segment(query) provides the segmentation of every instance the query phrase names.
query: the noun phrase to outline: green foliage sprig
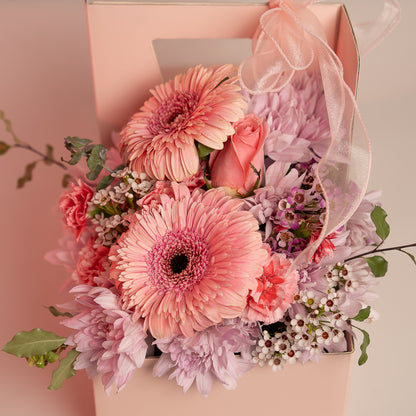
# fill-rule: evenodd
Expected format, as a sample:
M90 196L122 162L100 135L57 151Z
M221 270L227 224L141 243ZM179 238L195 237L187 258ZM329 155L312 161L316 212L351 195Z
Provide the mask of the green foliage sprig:
M75 165L85 157L89 171L86 176L89 180L93 181L97 179L103 169L107 170L110 174L103 177L97 186L97 190L103 189L111 184L115 178L114 173L126 167L123 164L115 168L114 170L105 165L108 150L103 144L93 144L91 140L77 137L67 137L65 140L65 147L71 154L69 161L61 160L71 165Z
M49 364L53 364L59 360L59 365L52 373L51 383L48 388L52 390L59 389L62 385L63 381L75 375L77 371L72 367L79 353L73 348L68 351L65 357L62 357L62 353L67 350L66 338L55 334L55 333L45 331L39 328L35 328L30 331L20 331L1 349L5 352L20 358L25 358L30 366L35 366L43 369ZM55 316L60 316L71 317L72 315L67 312L62 312L51 306L47 309Z
M68 137L64 139L65 147L71 154L69 160L60 159L56 159L54 155L54 149L52 145L46 143L46 150L43 152L20 140L13 129L11 121L6 118L4 111L0 111L0 120L4 123L6 130L12 137L12 144L5 141L0 141L0 156L7 154L12 148L21 148L29 151L41 157L26 165L23 175L17 180L17 188L23 188L27 183L33 179L33 173L35 168L40 161L48 165L54 165L66 170L69 168L65 164L72 166L76 165L85 157L89 171L86 176L89 180L93 181L97 179L103 169L108 171L109 175L104 176L97 186L97 190L103 189L112 183L115 178L112 174L125 167L123 164L113 170L105 165L106 159L106 155L108 150L103 144L93 144L91 140L77 137ZM71 179L71 175L65 174L62 180L62 184L65 188Z
M27 182L31 181L33 177L33 171L39 162L45 163L47 165L55 165L65 170L68 168L60 161L55 158L54 153L54 149L52 145L46 143L46 149L44 153L34 148L29 144L24 142L18 138L13 128L10 120L6 118L4 111L0 111L0 120L4 123L6 130L10 135L12 139L12 143L8 143L4 141L0 141L0 155L4 155L14 148L21 148L29 151L41 157L26 165L23 175L17 179L17 188L23 188ZM68 181L67 175L64 175L63 183Z
M378 254L373 256L373 254L391 251L398 251L407 255L413 262L416 266L416 261L415 256L410 253L405 249L412 247L416 247L416 243L385 248L381 248L381 247L390 234L390 227L386 220L387 214L380 206L376 206L371 214L371 218L376 228L376 234L380 237L381 241L374 249L364 253L350 257L344 263L359 258L365 259L373 275L377 278L385 276L388 270L388 261L382 256ZM370 343L370 335L364 330L354 325L351 326L360 331L363 336L363 340L360 346L361 354L359 358L358 364L362 365L368 360L367 348ZM368 306L362 310L352 319L358 322L362 322L369 318L371 310L370 306Z

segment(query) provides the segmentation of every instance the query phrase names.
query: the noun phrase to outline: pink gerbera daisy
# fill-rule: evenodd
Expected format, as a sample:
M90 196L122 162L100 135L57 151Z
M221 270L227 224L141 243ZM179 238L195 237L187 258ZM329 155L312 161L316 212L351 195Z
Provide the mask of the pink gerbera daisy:
M238 211L243 201L230 198L220 189L214 189L204 193L198 189L191 194L185 185L173 183L174 198L162 194L160 206L146 208L135 214L128 230L110 252L113 262L110 274L120 291L124 308L133 310L135 319L144 318L144 325L155 338L167 338L175 334L191 337L197 331L239 316L246 306L248 293L257 287L257 277L262 275L263 267L268 255L262 244L257 222L250 212Z
M234 133L232 123L243 117L245 101L240 92L240 87L235 84L237 78L232 76L235 68L231 65L207 68L200 66L190 69L184 74L177 75L174 79L151 90L153 96L146 102L138 113L134 114L122 132L121 151L133 170L145 173L160 180L167 179L180 182L198 172L199 160L194 140L213 149L221 149L228 136Z

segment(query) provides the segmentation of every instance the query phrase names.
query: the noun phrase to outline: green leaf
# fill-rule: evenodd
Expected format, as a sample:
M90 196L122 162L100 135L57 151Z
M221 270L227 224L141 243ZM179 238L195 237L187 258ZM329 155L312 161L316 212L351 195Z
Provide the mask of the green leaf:
M95 171L98 166L102 166L105 164L106 156L107 149L102 145L95 145L92 149L90 154L87 160L87 164L90 170L91 171Z
M72 348L67 354L65 358L61 359L59 363L59 367L52 372L52 377L51 382L48 389L52 390L56 390L62 387L63 382L67 379L75 375L77 371L73 369L73 364L79 353L79 352Z
M359 358L358 363L360 366L364 364L368 359L367 348L370 343L370 337L368 333L366 331L359 328L355 327L356 328L362 332L363 336L363 341L361 345L360 346L361 354Z
M369 306L365 308L359 311L359 312L353 319L357 321L362 322L368 318L370 314L371 310L371 307Z
M310 229L309 225L304 221L302 221L299 227L295 230L291 230L296 237L297 238L299 238L307 240L311 238L312 232Z
M111 184L115 178L110 174L103 177L101 181L98 183L97 187L97 191L98 191L105 188Z
M376 232L379 237L384 241L388 236L390 233L390 227L388 223L386 222L385 218L387 217L387 213L380 206L376 206L372 212L371 214L371 218L373 222L376 227Z
M388 262L381 256L372 256L374 257L365 258L371 270L375 277L383 277L387 273L388 267Z
M30 331L22 331L16 334L11 341L4 346L3 351L18 357L31 357L35 355L43 355L60 347L64 342L66 338L61 337L51 332L47 332L41 329L37 328Z
M10 133L16 143L22 143L17 137L12 127L12 124L10 120L6 119L6 117L4 111L0 111L0 119L4 122L5 126L7 132Z
M61 316L67 317L71 318L73 316L71 313L67 312L62 312L58 310L58 309L53 306L48 306L50 307L45 306L45 308L47 308L52 315L56 317Z
M82 155L82 152L75 152L77 153L73 153L70 160L67 161L62 158L60 159L64 162L67 163L72 166L76 165L81 159Z
M46 147L46 156L44 159L45 164L50 165L53 163L54 157L53 153L54 149L53 148L51 145L47 144Z
M72 178L73 177L69 174L65 174L62 179L61 183L64 188L65 188L69 185L70 181Z
M206 175L207 174L204 174L204 178L205 184L206 185L208 190L213 188L213 187L209 181Z
M0 144L0 155L2 155L6 153L10 148L10 147L11 146L6 143L1 141Z
M402 249L400 251L410 257L410 258L416 266L416 260L415 256L408 252Z
M214 90L217 88L223 83L230 79L230 77L226 76L228 77L226 77L219 82L214 88Z
M101 165L97 165L95 169L87 174L86 175L86 176L89 180L94 181L98 177L101 172L103 168L103 166Z
M64 139L65 143L65 147L70 150L75 147L76 148L80 149L85 146L92 142L91 140L87 139L82 139L78 137L67 137Z
M18 179L17 186L17 188L22 188L25 184L31 180L32 180L33 175L33 171L37 163L36 161L27 165L25 169L24 175Z
M200 158L203 159L210 155L210 153L212 153L214 149L210 148L206 146L201 143L197 142L197 151Z

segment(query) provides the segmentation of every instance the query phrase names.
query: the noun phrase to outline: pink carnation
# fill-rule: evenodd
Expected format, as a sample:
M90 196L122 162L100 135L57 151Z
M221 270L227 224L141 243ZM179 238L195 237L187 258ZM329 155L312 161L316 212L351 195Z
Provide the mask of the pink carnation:
M248 321L261 321L267 324L274 323L282 318L284 313L293 302L293 298L298 289L297 285L298 275L296 269L288 273L292 261L282 254L273 253L263 268L263 275L257 279L257 288L249 294L246 308L241 318Z
M71 183L72 191L65 192L61 197L59 203L59 208L64 214L64 218L63 220L67 227L73 231L76 240L78 242L86 226L87 218L88 202L92 199L94 192L90 187L80 180L78 180L77 184Z
M332 233L326 236L317 249L313 255L310 261L317 263L321 262L323 258L327 256L332 257L335 247L331 240L335 239L337 237L337 233ZM318 239L320 231L316 232L313 232L310 241L311 244Z
M143 328L142 321L133 322L129 313L120 309L119 304L119 298L109 289L97 287L93 288L86 285L78 285L70 291L76 295L76 308L80 311L76 315L61 322L66 326L77 331L67 339L66 344L75 346L76 350L80 353L75 362L74 369L86 369L89 377L93 378L100 374L107 394L111 393L111 388L114 383L117 389L121 390L131 377L135 369L142 366L146 355L147 348L146 339L147 335Z
M76 274L78 278L78 284L87 284L91 286L96 286L95 278L97 277L106 270L106 262L108 262L108 258L109 248L104 246L95 247L95 238L91 237L80 251L76 268Z
M151 207L155 207L160 204L161 200L161 195L166 195L173 198L174 194L171 182L165 181L156 181L153 190L143 197L138 202L141 207L147 206Z

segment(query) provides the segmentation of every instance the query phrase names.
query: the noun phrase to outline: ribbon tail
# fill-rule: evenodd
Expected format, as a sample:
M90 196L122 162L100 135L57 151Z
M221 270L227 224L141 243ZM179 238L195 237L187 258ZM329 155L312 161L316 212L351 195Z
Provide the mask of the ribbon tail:
M361 56L365 56L370 52L392 32L399 22L401 17L401 10L397 0L384 0L384 5L383 9L377 17L371 21L353 24L354 31L360 51Z

